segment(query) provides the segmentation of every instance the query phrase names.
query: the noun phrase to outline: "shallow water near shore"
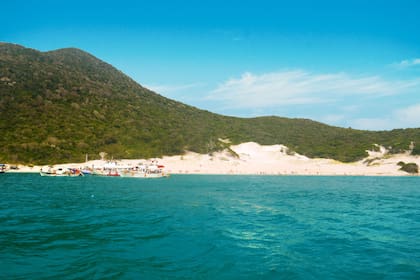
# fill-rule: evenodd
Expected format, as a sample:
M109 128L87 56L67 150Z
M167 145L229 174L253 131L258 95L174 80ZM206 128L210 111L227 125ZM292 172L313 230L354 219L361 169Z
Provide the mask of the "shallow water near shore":
M144 180L127 178L86 177L82 178L44 177L34 174L0 174L1 197L0 202L0 279L272 279L420 279L420 177L333 177L289 176L228 176L174 175L169 178Z

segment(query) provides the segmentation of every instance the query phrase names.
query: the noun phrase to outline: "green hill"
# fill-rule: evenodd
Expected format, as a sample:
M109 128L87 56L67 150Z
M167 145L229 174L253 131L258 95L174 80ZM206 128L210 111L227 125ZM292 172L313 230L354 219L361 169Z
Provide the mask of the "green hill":
M0 162L41 164L63 162L79 162L84 160L86 153L91 158L99 158L99 152L105 152L116 158L139 158L181 154L186 150L207 153L223 148L219 138L230 139L233 144L250 141L254 141L263 144L284 144L299 153L312 157L325 157L345 161L352 161L365 157L365 149L371 149L374 143L392 147L393 151L407 150L411 140L420 144L420 129L406 129L376 132L339 128L304 119L292 119L276 117L242 118L227 117L198 109L164 97L141 86L112 66L79 49L70 48L47 52L42 52L12 44L0 43Z

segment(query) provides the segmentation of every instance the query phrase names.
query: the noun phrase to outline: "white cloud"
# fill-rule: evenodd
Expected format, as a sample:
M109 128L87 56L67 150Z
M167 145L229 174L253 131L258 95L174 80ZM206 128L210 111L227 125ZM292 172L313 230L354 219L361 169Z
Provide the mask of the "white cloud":
M379 97L400 94L420 87L420 79L412 80L400 80L388 81L378 76L354 77L345 73L317 74L310 73L302 70L296 70L294 71L282 71L257 75L250 73L244 73L240 78L232 78L219 85L216 89L211 92L208 98L212 100L216 100L223 103L226 108L258 108L307 104L332 103L345 97L355 96L359 97Z
M375 130L388 130L396 128L420 128L420 103L414 105L403 108L393 110L393 111L380 118L359 118L350 120L352 127L360 129Z
M399 68L405 68L415 66L420 66L420 58L413 58L415 59L405 60L404 60L394 65L397 66Z
M287 117L307 118L320 121L328 124L359 129L377 130L412 127L420 127L420 78L414 79L386 79L378 75L371 75L357 76L345 73L312 73L302 70L295 70L291 71L282 71L260 74L259 75L247 72L238 77L231 78L222 83L212 90L208 90L208 84L196 83L172 85L151 85L147 87L170 98L201 108L226 115L249 117L265 115L277 115ZM395 108L396 103L400 104L401 108ZM202 92L208 92L207 96ZM403 104L414 104L409 106Z
M405 108L396 110L394 114L399 121L409 124L412 127L420 127L420 103L413 105Z

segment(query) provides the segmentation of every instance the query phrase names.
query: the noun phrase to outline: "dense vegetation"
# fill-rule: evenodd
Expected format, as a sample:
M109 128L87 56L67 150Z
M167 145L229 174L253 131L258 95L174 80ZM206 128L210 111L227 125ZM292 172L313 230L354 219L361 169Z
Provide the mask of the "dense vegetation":
M198 109L166 98L143 87L110 65L78 49L64 49L48 52L41 52L16 45L0 43L0 162L44 164L49 163L83 161L87 153L91 159L99 157L99 152L104 152L115 158L138 158L180 154L187 150L203 153L207 153L223 148L219 138L230 139L233 144L249 141L254 141L263 144L284 144L294 151L312 157L321 157L332 158L343 161L353 161L364 157L367 149L372 149L372 145L376 143L392 148L393 152L407 150L411 141L420 144L420 129L405 129L375 132L333 127L306 119L292 119L276 117L242 118L227 117ZM416 145L413 152L420 153Z
M398 165L400 166L400 170L404 171L411 174L417 174L419 170L418 165L415 163L409 163L399 162Z

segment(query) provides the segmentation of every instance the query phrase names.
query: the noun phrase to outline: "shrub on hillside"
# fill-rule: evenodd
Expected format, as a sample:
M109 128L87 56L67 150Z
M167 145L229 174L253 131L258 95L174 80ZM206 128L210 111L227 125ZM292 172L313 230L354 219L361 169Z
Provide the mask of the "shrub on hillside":
M401 165L400 170L401 170L411 174L418 174L418 165L415 163L405 163L401 161L398 164L400 167Z
M411 152L411 155L420 155L420 146L414 146Z

